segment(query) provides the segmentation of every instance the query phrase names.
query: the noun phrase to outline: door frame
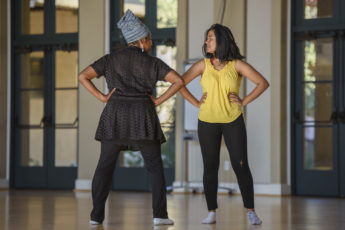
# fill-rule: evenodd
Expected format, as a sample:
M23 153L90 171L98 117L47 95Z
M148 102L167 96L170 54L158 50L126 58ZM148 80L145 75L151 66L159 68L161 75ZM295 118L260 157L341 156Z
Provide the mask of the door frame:
M297 0L293 0L291 4L291 51L290 61L291 65L291 92L290 116L292 121L290 126L291 130L290 138L291 142L291 191L292 195L298 195L297 187L298 165L298 147L295 139L300 137L296 137L297 131L296 123L300 122L296 116L296 103L302 103L298 101L297 94L302 89L298 88L297 75L303 73L298 73L298 69L301 64L302 54L297 52L302 40L310 40L322 36L326 33L332 34L334 43L333 52L333 74L334 78L333 82L343 78L343 83L337 84L333 83L333 87L339 88L333 88L333 92L337 92L336 98L342 100L342 102L337 101L336 107L337 111L335 120L337 124L333 124L333 134L340 137L336 140L333 140L334 161L334 168L337 169L338 178L334 178L338 181L338 194L335 196L345 197L345 142L340 140L341 137L345 137L345 122L339 116L340 112L345 110L345 68L341 63L344 63L345 57L345 15L340 12L345 9L345 2L341 0L333 0L333 4L334 14L333 18L305 20L302 18L303 14L303 1ZM341 53L336 47L341 47ZM340 95L342 90L344 95ZM300 109L302 105L297 105ZM336 67L340 64L340 68ZM341 90L339 87L343 87Z
M18 68L14 68L14 98L13 102L15 118L13 122L14 143L13 148L14 155L13 160L15 164L14 180L12 186L16 188L37 188L60 189L73 189L75 181L77 177L77 167L59 166L55 166L55 140L56 130L59 128L77 129L78 126L66 124L61 125L55 123L55 62L56 52L62 50L50 47L44 50L34 48L32 52L39 51L44 52L43 63L43 77L44 79L42 91L43 91L44 111L42 122L43 136L43 166L41 167L21 166L21 144L17 144L21 139L20 133L22 129L30 129L30 127L20 127L19 121L21 114L21 106L20 95L22 91L21 88L21 74L20 70L17 71ZM20 55L28 52L19 52L14 55L14 66L20 66ZM38 181L33 180L33 178L37 179Z
M14 22L11 28L11 38L12 36L11 49L11 105L12 117L18 111L17 98L18 81L21 77L16 68L18 64L17 57L21 53L25 53L33 51L44 51L44 66L48 66L51 68L44 68L44 84L43 88L44 96L50 98L49 102L44 99L44 115L48 114L52 115L51 119L44 128L44 139L43 162L43 166L40 171L28 166L26 170L29 175L32 171L38 171L33 173L39 177L43 173L46 175L41 179L40 184L45 183L45 186L38 185L33 184L28 181L23 181L22 186L16 186L16 179L21 180L26 178L18 178L17 171L20 165L20 156L16 147L16 141L18 141L17 118L11 119L10 156L10 187L17 188L32 188L55 189L73 189L77 173L78 167L55 167L55 134L56 126L54 121L55 99L55 52L60 50L65 51L71 51L78 50L78 39L79 33L55 33L56 11L55 0L46 1L43 8L44 13L43 24L43 33L30 35L21 33L21 4L21 0L11 1L11 21Z

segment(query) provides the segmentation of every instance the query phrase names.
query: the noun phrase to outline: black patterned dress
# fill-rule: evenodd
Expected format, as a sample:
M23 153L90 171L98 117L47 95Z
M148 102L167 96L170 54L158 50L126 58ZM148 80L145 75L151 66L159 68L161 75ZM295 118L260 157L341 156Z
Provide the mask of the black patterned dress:
M138 47L127 47L125 49L106 55L94 62L91 66L99 76L104 76L106 80L109 91L116 87L116 90L108 101L101 115L95 137L99 141L111 140L123 145L123 149L138 150L138 141L157 141L161 143L165 142L166 140L162 131L155 107L148 94L152 94L157 82L164 79L168 72L172 70L169 66L159 59L143 52Z

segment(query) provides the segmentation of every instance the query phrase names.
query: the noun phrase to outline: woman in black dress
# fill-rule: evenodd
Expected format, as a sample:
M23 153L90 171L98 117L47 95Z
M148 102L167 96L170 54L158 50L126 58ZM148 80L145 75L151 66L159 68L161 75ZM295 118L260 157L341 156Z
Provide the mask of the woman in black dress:
M140 150L151 179L153 216L154 225L160 225L173 224L174 222L168 218L166 199L166 189L160 145L166 141L159 122L155 107L159 105L175 94L184 84L179 75L161 60L146 53L151 49L152 44L150 31L129 9L117 24L126 40L128 47L120 51L105 55L83 70L79 75L79 82L100 101L107 103L102 113L95 136L96 140L101 141L101 155L93 178L92 185L93 211L92 209L90 224L101 224L104 219L105 203L109 193L113 172L121 150ZM165 80L173 83L162 96L155 98L151 95L158 80ZM95 87L91 79L104 75L110 93L104 94Z

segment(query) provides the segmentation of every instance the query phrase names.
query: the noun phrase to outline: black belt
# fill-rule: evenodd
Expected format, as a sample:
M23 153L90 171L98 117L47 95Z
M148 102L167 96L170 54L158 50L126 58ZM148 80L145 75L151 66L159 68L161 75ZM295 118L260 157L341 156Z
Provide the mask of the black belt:
M134 101L151 101L152 103L151 97L150 99L149 95L145 94L135 95L118 95L114 94L108 99L111 100L117 100Z

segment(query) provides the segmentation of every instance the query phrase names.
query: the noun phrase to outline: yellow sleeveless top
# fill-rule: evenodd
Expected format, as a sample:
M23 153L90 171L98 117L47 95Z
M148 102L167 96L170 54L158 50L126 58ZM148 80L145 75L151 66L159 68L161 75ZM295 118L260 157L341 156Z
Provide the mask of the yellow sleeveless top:
M207 97L204 103L200 106L199 115L199 120L206 122L213 123L228 123L233 121L241 115L242 111L241 106L235 103L231 103L228 98L228 94L231 92L239 93L240 86L242 78L243 77L239 76L235 68L235 60L229 62L219 71L214 68L209 58L205 58L205 69L200 81L203 91L203 93L207 92Z

